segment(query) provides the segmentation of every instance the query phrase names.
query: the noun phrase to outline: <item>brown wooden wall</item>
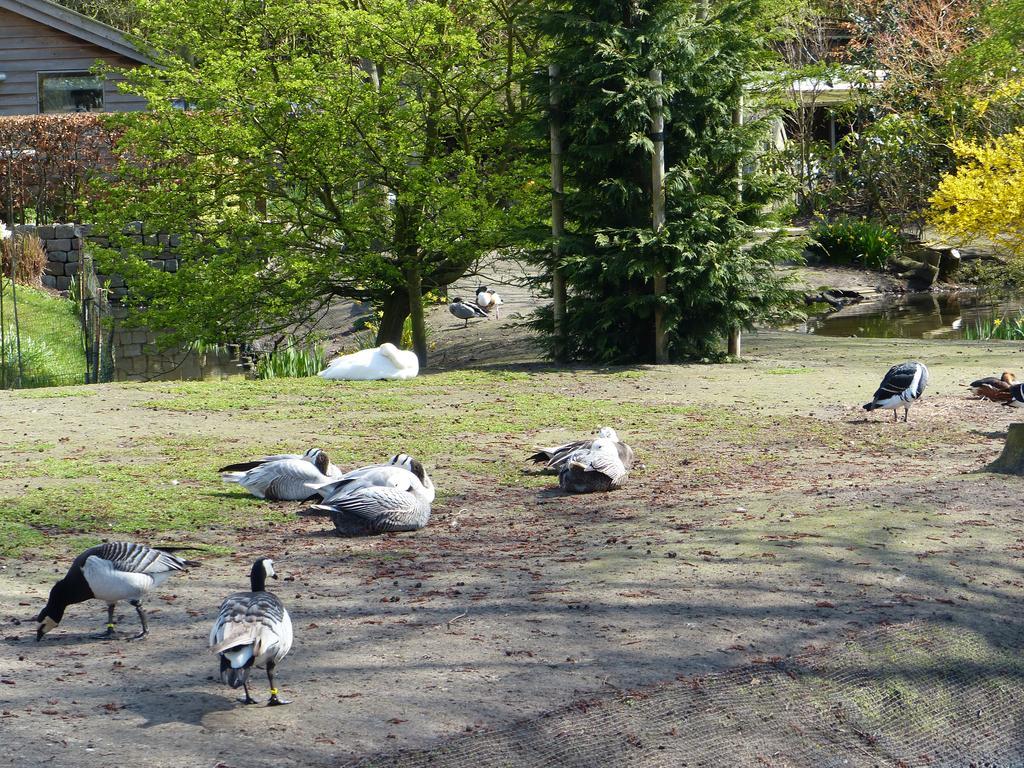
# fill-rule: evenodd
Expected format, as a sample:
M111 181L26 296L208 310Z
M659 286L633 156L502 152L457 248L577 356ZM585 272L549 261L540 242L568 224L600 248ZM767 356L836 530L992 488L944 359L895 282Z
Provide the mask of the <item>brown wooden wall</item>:
M119 55L32 20L4 10L0 10L0 72L7 75L6 81L0 81L0 115L38 114L38 84L37 73L60 71L88 71L97 59L102 59L115 66L122 67L133 66L133 62ZM104 95L104 111L137 111L146 109L146 101L134 95L121 93L109 76Z

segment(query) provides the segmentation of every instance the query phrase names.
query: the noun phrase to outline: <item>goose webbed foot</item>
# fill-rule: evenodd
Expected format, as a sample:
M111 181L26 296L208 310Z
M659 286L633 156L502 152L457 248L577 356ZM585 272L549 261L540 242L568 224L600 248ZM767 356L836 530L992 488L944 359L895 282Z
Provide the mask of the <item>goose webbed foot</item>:
M245 693L245 697L242 701L243 704L248 705L252 705L258 703L249 693L247 684L243 683L243 688Z
M267 703L267 706L277 706L286 705L290 703L289 701L279 698L276 693L272 693Z
M93 636L95 638L93 639L108 640L118 639L118 634L115 630L116 625L112 623L108 623L104 632Z
M129 638L127 638L131 641L145 639L148 635L148 629L144 629L137 634Z

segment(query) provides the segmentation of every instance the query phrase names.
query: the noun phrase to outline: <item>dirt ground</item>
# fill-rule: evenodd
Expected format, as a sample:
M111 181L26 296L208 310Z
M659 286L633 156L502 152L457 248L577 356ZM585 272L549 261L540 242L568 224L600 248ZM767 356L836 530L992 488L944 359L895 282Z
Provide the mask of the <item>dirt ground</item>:
M492 730L592 695L725 670L757 660L820 651L886 624L942 625L981 635L1016 618L1023 586L1020 479L981 471L999 452L1014 410L969 398L963 383L1019 365L1020 344L834 339L771 331L746 338L746 361L728 365L556 370L535 364L530 342L513 328L532 300L510 289L503 320L482 320L465 329L441 307L430 315L438 368L405 393L433 418L462 422L459 451L441 445L424 459L441 493L427 530L355 541L336 538L322 519L295 516L300 505L274 504L280 518L267 523L254 499L252 523L181 532L176 538L219 547L150 598L151 636L140 642L94 640L106 614L96 602L71 607L63 623L41 643L34 642L34 616L85 536L104 532L46 530L47 542L0 560L0 765L95 767L134 762L157 767L327 766L398 749L427 747L457 734ZM280 419L257 407L178 408L184 390L156 385L101 385L92 395L0 394L0 436L11 462L35 463L34 444L58 460L88 451L122 464L148 434L206 445L209 480L186 481L190 493L229 497L212 476L221 459L273 441L333 446L348 423L343 411ZM272 585L292 613L297 643L278 673L287 708L241 707L234 692L215 681L216 660L205 651L208 629L223 596L242 587L256 555L271 555L284 579ZM510 420L530 397L623 413L618 428L644 463L623 489L603 496L566 497L527 472L522 459L533 446L568 436L565 411L548 414L544 428L519 430L473 423L473 408L507 408ZM906 424L860 410L888 366L906 358L928 362L933 382ZM0 504L70 479L24 472L0 480ZM494 376L494 394L464 393L453 370L470 364ZM134 610L122 605L123 629L135 629ZM265 680L257 671L255 693L266 699Z

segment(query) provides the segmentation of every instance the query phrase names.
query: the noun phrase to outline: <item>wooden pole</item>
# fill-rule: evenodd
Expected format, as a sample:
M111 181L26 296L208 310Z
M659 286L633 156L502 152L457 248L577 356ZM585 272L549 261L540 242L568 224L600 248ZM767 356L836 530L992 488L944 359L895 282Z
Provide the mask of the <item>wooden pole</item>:
M560 267L561 239L564 235L564 198L561 120L560 69L558 64L550 64L549 69L549 111L551 170L551 209L552 227L551 270L553 305L555 346L555 360L562 362L567 358L567 340L566 317L567 292L564 274Z
M735 358L740 358L742 353L741 328L738 324L729 328L728 341L728 356ZM733 126L739 128L744 124L744 117L743 113L744 105L742 86L740 86L739 94L736 107L733 111L732 120ZM743 185L743 160L741 155L736 161L736 178L738 202L741 202Z
M657 235L665 226L665 182L664 114L661 95L655 95L652 106L651 121L651 136L653 144L651 175L652 205L652 228ZM655 264L653 286L656 303L655 308L655 363L660 364L669 363L664 313L664 298L667 292L667 282L664 265ZM649 74L650 81L657 86L662 84L662 70L653 68Z

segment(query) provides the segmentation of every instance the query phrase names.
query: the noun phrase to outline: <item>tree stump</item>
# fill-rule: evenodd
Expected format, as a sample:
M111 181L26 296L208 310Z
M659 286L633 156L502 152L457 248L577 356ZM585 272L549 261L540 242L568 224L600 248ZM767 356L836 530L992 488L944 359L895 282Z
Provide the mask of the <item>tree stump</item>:
M1001 455L986 468L990 471L1009 474L1024 475L1024 423L1014 423L1009 425L1005 444Z

